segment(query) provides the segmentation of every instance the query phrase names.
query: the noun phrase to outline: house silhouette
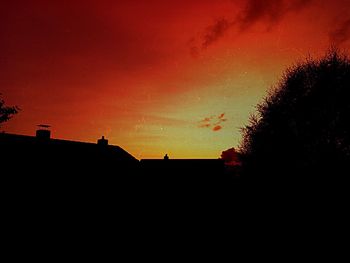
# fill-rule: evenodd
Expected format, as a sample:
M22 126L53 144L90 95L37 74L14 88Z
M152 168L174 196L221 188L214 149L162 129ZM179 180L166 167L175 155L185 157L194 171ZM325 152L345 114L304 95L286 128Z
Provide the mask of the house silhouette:
M49 127L45 125L40 125L34 136L0 133L0 146L1 178L7 190L7 195L13 197L17 203L22 203L30 196L31 203L35 202L43 204L42 207L48 207L57 204L61 205L62 201L68 208L73 210L82 205L88 207L92 204L105 209L118 205L130 209L136 209L141 206L146 207L150 204L159 204L163 206L189 198L198 198L207 197L208 201L223 198L222 193L231 193L230 178L225 177L225 170L224 161L220 159L144 159L138 160L119 146L110 145L104 135L94 143L55 139L51 138L51 133Z
M102 187L119 187L119 191L126 191L131 188L133 192L143 192L147 194L152 191L175 189L194 188L200 188L204 185L210 187L214 184L224 184L225 169L224 160L220 159L173 159L169 158L157 159L141 159L140 161L119 146L110 145L104 135L94 143L55 139L51 138L51 133L48 125L39 125L35 136L0 133L0 158L6 178L11 179L20 178L22 182L27 182L31 185L45 185L49 184L59 186L74 185L80 189L84 184L88 188L96 189L98 185ZM116 189L110 189L112 193Z
M55 174L63 176L70 175L76 176L89 173L100 174L105 173L123 174L133 167L137 166L138 160L119 146L109 145L104 136L95 143L91 143L75 141L56 139L51 138L51 133L48 125L39 125L39 129L36 132L36 136L30 136L4 133L0 133L0 145L1 149L0 156L3 163L8 173L20 172L26 174L33 172L38 175L51 174Z

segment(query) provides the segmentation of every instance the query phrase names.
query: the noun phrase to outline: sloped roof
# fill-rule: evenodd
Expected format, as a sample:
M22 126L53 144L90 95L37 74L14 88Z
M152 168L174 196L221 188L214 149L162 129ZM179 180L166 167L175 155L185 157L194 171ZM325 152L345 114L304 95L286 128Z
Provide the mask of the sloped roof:
M12 149L12 150L38 152L44 149L47 154L60 155L68 157L68 156L85 157L89 156L99 158L105 158L112 159L120 161L137 161L137 159L130 154L119 146L109 145L100 145L93 143L56 139L41 140L34 136L19 135L15 134L0 133L0 144L3 149L6 148L7 150Z

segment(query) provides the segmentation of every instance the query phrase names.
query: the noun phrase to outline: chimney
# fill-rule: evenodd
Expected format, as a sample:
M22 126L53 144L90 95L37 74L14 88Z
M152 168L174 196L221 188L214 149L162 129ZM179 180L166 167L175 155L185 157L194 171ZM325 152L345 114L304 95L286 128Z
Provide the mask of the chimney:
M50 126L49 125L45 125L42 124L38 125L38 128L36 132L36 138L42 140L50 140L51 131L49 130Z
M106 146L108 145L108 140L105 139L103 135L102 138L98 140L97 144L99 145Z

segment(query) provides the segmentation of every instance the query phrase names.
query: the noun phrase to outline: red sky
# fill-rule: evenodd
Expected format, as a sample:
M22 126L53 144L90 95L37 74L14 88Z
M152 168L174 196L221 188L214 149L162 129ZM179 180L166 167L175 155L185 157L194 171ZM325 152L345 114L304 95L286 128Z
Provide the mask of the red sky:
M138 158L162 158L166 152L172 158L218 158L223 150L238 146L241 136L239 128L246 124L255 106L278 80L285 68L310 55L316 57L322 55L331 44L347 51L350 46L350 1L284 0L189 0L183 1L151 0L115 1L33 0L29 1L5 0L0 2L0 92L7 105L17 105L23 110L1 128L6 132L33 135L37 124L51 124L54 138L94 142L104 134L112 144L119 145Z

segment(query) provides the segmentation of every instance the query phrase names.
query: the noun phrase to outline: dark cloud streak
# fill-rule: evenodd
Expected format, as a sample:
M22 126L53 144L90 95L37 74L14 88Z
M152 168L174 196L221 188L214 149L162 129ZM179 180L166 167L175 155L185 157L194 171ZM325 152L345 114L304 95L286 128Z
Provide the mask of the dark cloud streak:
M202 47L205 48L206 48L223 36L226 32L233 24L228 21L228 20L224 18L219 18L221 19L217 19L212 25L208 26L204 34L203 38Z
M245 31L258 22L263 21L269 27L273 26L282 20L288 13L293 12L297 12L301 10L307 6L312 0L267 0L263 1L259 0L251 0L246 2L247 3L241 15L237 18L236 22L240 31Z
M239 15L231 20L224 17L216 19L213 24L209 25L204 31L199 41L200 43L196 45L194 39L191 40L190 50L192 57L198 57L200 51L206 49L224 36L232 27L236 27L240 33L244 32L248 30L257 23L261 22L265 23L268 28L275 26L279 22L288 14L292 12L299 12L311 3L314 0L267 0L263 1L259 0L248 0Z

